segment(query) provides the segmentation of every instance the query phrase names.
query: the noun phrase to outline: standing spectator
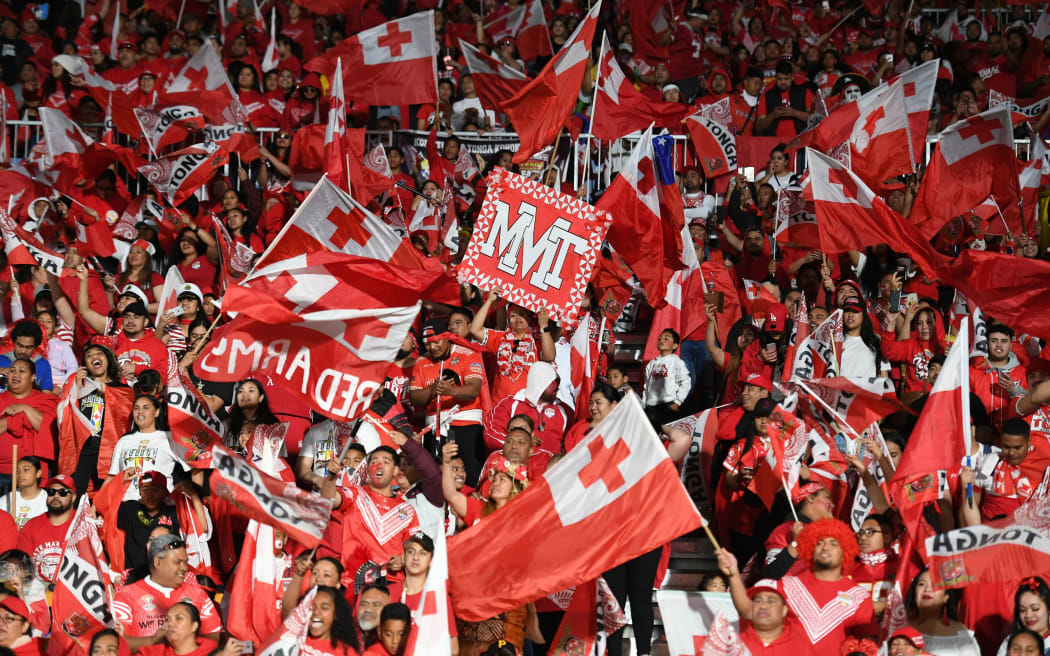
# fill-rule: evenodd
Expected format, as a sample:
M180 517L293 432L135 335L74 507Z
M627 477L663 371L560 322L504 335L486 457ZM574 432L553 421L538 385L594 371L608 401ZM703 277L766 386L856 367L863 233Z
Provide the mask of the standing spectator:
M765 92L760 101L759 116L756 122L756 131L761 134L781 137L788 141L792 140L806 127L809 116L809 108L813 105L814 94L810 87L795 83L794 70L790 62L782 61L777 64L774 85Z
M692 384L689 372L684 361L674 353L679 349L680 337L673 329L667 328L661 332L657 342L657 349L660 355L646 365L643 397L647 415L658 433L662 425L670 422L678 416L682 407L688 399Z
M41 390L49 391L53 389L51 365L48 360L37 352L38 347L43 343L43 331L37 322L27 319L17 323L11 331L11 339L13 343L12 351L0 354L0 369L9 368L15 359L24 359L33 362L37 384Z
M528 368L537 360L553 362L556 356L556 347L551 331L549 314L545 308L536 315L540 336L538 345L531 325L530 312L519 306L510 306L507 310L508 331L500 331L484 327L489 315L501 291L497 288L489 291L484 303L473 318L470 329L471 336L496 355L497 363L497 373L492 383L492 398L498 400L514 394L526 385Z
M141 499L139 487L148 472L160 472L167 479L171 477L176 464L184 465L178 457L172 452L166 419L163 410L163 402L150 394L138 394L135 398L133 406L133 431L123 436L115 446L109 472L110 478L130 470L137 476L124 494L124 501Z
M27 455L20 457L17 465L15 479L14 508L10 508L11 496L5 494L0 501L0 509L11 513L19 529L23 528L27 522L47 512L47 501L49 497L41 486L41 462L39 458Z
M49 480L44 487L47 498L47 512L27 522L19 534L17 548L29 554L32 558L36 576L43 581L53 583L62 554L63 543L73 518L76 494L71 476L59 475Z
M748 589L747 594L752 603L752 615L750 625L741 629L740 635L741 641L748 649L753 656L788 654L792 656L810 656L815 653L810 643L798 625L786 619L790 610L776 580L762 579Z

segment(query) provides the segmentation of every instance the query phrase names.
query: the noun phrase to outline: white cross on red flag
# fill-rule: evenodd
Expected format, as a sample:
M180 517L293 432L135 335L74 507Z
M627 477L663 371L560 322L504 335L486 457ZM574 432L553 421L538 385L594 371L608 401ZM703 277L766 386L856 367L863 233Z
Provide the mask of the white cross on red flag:
M449 542L450 593L457 618L467 621L483 620L547 595L594 579L609 569L701 526L702 519L679 479L679 474L646 418L638 397L630 392L609 415L590 431L586 438L507 506L473 529L455 536ZM529 559L520 558L520 544L501 538L510 535L542 534L544 539L532 546ZM644 522L630 521L640 508L661 508ZM486 586L476 585L483 576Z

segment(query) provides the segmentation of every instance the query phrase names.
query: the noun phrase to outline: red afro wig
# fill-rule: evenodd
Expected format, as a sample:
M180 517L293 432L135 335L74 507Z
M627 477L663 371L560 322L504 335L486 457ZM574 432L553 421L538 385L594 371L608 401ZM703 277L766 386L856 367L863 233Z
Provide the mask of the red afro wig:
M842 549L842 571L844 575L850 574L854 567L860 550L854 532L843 522L837 519L828 518L815 521L805 526L797 539L797 549L799 556L810 570L813 563L813 554L819 540L829 537L837 540Z
M853 637L848 637L841 643L839 652L840 656L849 656L853 654L863 654L866 656L877 656L879 648L878 645L871 640L866 638L860 639Z

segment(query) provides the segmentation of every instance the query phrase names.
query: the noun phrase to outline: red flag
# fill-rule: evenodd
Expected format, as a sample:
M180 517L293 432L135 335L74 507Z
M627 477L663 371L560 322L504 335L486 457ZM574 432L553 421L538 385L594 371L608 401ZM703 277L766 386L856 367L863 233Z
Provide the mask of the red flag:
M403 653L408 656L451 656L451 638L449 628L450 621L447 589L448 577L448 555L444 533L438 530L434 536L434 551L418 607L412 609L412 629Z
M926 544L931 582L935 587L958 588L977 583L1009 583L1031 575L1046 575L1050 570L1050 475L1047 471L1033 495L1008 518L953 530L926 538Z
M551 641L551 654L590 654L594 652L597 638L597 581L585 581L575 587L569 605L564 614L554 637Z
M657 126L676 130L691 108L682 103L655 102L643 95L627 79L609 46L607 37L603 35L602 47L599 59L599 68L591 132L599 139L614 140L631 133L644 129L655 121Z
M1045 283L1050 277L1050 262L997 253L964 249L957 258L943 261L938 273L944 284L953 286L965 294L968 301L979 306L984 313L991 316L1009 318L1010 325L1020 333L1025 333L1050 340L1050 316L1046 313L1050 305L1050 287Z
M1017 202L1020 195L1017 162L1013 144L1013 129L1009 109L996 108L955 123L940 133L936 149L930 160L910 213L909 218L925 239L932 239L951 218L977 206L990 196L994 197L1000 208L1005 208Z
M275 554L275 541L274 528L252 520L248 524L238 566L229 588L230 602L226 628L236 639L259 644L281 626L281 604L284 590L283 579L286 565L284 553Z
M216 143L226 151L232 153L236 153L243 162L251 162L256 160L260 157L258 144L249 130L242 124L226 124L212 125L208 124L203 128L202 135L205 141L211 141Z
M516 163L523 163L553 141L575 105L584 75L588 68L588 56L598 21L598 14L602 3L597 1L555 57L550 60L538 76L515 95L503 103L503 109L513 124L519 136L520 145L512 160Z
M780 302L774 293L764 284L752 280L742 279L743 284L741 301L747 311L746 313L760 318L764 318L768 307Z
M841 310L837 309L811 333L808 330L805 337L799 341L795 347L795 356L792 362L790 380L800 379L804 381L828 375L837 377L839 356L844 339Z
M257 652L258 656L296 656L304 645L308 636L312 617L314 600L317 592L317 586L312 586L301 600L295 609L284 621L272 635L259 646Z
M216 415L195 385L184 377L177 361L172 354L169 360L166 394L169 431L169 441L172 451L184 462L195 468L211 468L211 445L222 444L225 433L225 425Z
M289 162L289 166L293 174L292 183L293 188L299 190L310 190L314 188L322 177L321 173L324 169L324 159L326 126L318 124L311 124L297 130L293 136Z
M651 304L657 308L663 305L663 297L674 271L682 268L682 225L676 226L662 217L662 209L674 201L666 191L663 167L658 165L650 126L643 134L620 174L595 206L616 215L617 219L610 228L607 237L609 243L627 263L645 288ZM672 237L677 238L677 251L669 252ZM676 201L681 213L681 200Z
M186 62L178 73L170 77L164 87L163 92L168 102L178 102L184 100L189 104L199 108L207 115L213 115L216 109L221 112L223 118L222 123L243 125L248 119L243 107L231 84L221 59L210 40L206 40L194 55ZM214 107L225 100L225 108ZM186 92L199 92L194 95L181 95Z
M283 260L318 251L329 251L380 260L397 264L408 270L417 270L423 267L422 259L414 248L383 221L367 210L325 177L316 185L256 263L256 269L260 270Z
M141 135L146 139L155 154L167 146L185 141L191 133L198 132L204 128L205 118L196 107L187 105L175 105L157 108L153 107L135 107L133 111L141 128Z
M930 109L932 105L940 66L940 59L934 59L923 64L911 68L903 73L899 78L904 87L906 108L908 115L913 161L919 163L925 160L926 139Z
M155 189L174 206L178 206L212 178L216 169L228 163L228 153L218 144L211 142L204 142L187 147L166 156L158 158L142 167L139 171Z
M822 252L836 254L887 242L895 251L908 253L919 267L928 274L934 273L939 256L928 243L914 234L914 229L898 214L887 206L857 175L834 160L807 147L806 155L810 168L810 187L816 211Z
M502 111L502 103L517 94L530 80L524 73L485 53L461 39L459 45L473 78L480 100L485 107L494 111Z
M105 551L109 558L113 571L121 573L124 569L124 550L125 532L118 527L117 516L119 507L127 490L133 482L124 480L122 475L118 475L105 482L95 495L93 502L98 515L102 517L103 523L101 535Z
M308 549L317 546L328 523L331 511L331 502L319 495L301 490L292 483L287 483L262 473L259 469L239 456L219 445L212 446L212 460L215 466L210 479L210 487L213 494L233 504L248 517L264 524L281 528L289 537Z
M809 335L809 324L805 293L799 299L797 312L792 325L787 348L784 360L785 363L794 363L796 356L798 346L805 342ZM782 369L782 381L787 382L791 381L792 366L784 366Z
M349 160L349 172L351 187L351 194L359 203L368 204L371 200L392 188L394 184L392 177L379 173L368 166L366 161L365 148L367 133L365 128L346 129L344 141Z
M347 133L346 120L346 106L343 89L342 63L340 58L337 58L335 71L333 75L329 98L329 106L328 119L325 130L324 141L323 170L328 178L345 191L350 192L349 165L349 157L346 140Z
M81 169L81 158L94 141L82 131L80 127L59 110L41 106L40 113L47 153L46 165L59 173L55 185L64 190L71 188L76 181L84 175Z
M774 237L778 244L792 244L798 247L803 247L820 250L820 234L813 199L807 199L802 188L792 186L781 190L777 198L776 225Z
M246 244L234 241L221 221L214 221L215 232L220 255L222 284L224 289L242 280L252 271L254 258L257 254Z
M601 323L597 322L592 314L588 313L579 323L575 329L570 340L571 349L570 356L571 368L570 373L576 401L576 416L579 421L589 416L589 410L587 402L593 389L598 372L598 360L600 353L600 344L605 323L604 318ZM597 339L592 339L592 332L597 334Z
M921 498L915 494L918 482L924 490L931 487L923 481L933 474L935 489L937 470L955 471L970 452L972 437L971 433L969 399L969 351L968 318L963 318L960 330L911 434L908 444L888 486L896 506L902 510L915 505Z
M619 256L613 254L612 258L599 257L595 266L593 275L590 283L593 289L596 306L600 308L610 324L614 324L630 299L632 290L630 283L631 273L628 267Z
M86 656L92 636L102 628L114 628L112 613L111 573L97 528L92 517L93 510L89 498L85 494L81 499L64 541L61 558L56 570L52 606L55 619L47 652L51 656Z
M808 434L804 423L778 404L770 416L767 427L771 446L764 461L765 467L760 467L752 483L756 492L767 508L771 508L776 494L782 487L790 498L797 486L803 457L808 445Z
M736 173L738 165L736 145L736 139L729 126L706 117L699 112L688 117L686 123L690 138L699 156L700 162L706 177L712 178Z
M541 0L531 0L525 7L525 11L520 22L516 27L514 37L519 55L525 62L540 57L553 55L554 53L547 26L547 21Z
M666 38L674 29L674 20L682 16L686 4L684 0L644 0L630 4L629 18L634 47L636 55L644 59L654 61L666 60L670 57Z
M817 394L836 414L860 435L872 424L886 416L899 411L911 412L898 401L892 379L886 378L875 378L863 379L838 377L812 379L803 382L804 388Z
M338 59L344 61L343 82L345 95L358 101L374 105L405 105L419 103L435 103L437 90L436 69L436 52L437 44L431 12L421 12L396 20L359 32L306 63L304 68L331 78Z
M480 526L453 537L449 544L450 593L459 619L477 622L551 593L594 579L605 571L701 526L701 517L679 481L677 472L648 422L637 396L631 392L587 437L508 506L485 520ZM496 539L512 530L519 535L542 529L545 539L532 547L529 560L512 556L520 546ZM624 515L639 507L661 507L647 522L623 522ZM483 589L476 584L482 575L489 584Z

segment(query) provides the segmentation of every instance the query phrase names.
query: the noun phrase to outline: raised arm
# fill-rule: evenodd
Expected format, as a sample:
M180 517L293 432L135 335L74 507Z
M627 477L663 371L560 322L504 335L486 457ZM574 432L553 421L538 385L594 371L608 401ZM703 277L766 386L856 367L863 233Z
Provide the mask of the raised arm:
M484 341L486 330L485 325L488 315L491 310L493 305L500 295L500 288L496 287L489 291L484 302L475 315L470 326L470 335L479 341Z
M442 450L442 490L450 509L461 518L465 517L467 510L467 497L456 488L454 475L452 471L452 461L458 454L458 444L454 442L447 442Z

